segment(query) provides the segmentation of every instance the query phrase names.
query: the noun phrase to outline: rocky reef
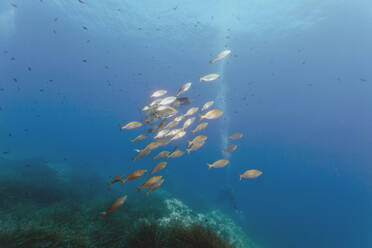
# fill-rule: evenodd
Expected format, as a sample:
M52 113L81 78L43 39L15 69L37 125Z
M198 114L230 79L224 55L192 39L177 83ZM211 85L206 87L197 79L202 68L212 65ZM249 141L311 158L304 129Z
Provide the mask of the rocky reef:
M115 248L139 248L143 247L164 248L194 248L198 247L209 248L253 248L257 247L248 238L240 227L233 222L231 218L216 210L205 213L199 213L188 206L179 199L162 190L153 193L150 197L140 194L136 197L131 196L131 200L126 202L119 210L107 216L103 216L99 213L109 206L114 198L122 194L121 189L108 191L106 181L94 175L84 175L85 178L76 178L74 171L61 165L52 168L49 163L39 160L31 160L13 161L1 160L3 170L0 176L0 240L0 248L16 248L20 247L31 248L63 248L68 247L75 248L102 248L106 247ZM61 167L64 173L62 177L58 171Z

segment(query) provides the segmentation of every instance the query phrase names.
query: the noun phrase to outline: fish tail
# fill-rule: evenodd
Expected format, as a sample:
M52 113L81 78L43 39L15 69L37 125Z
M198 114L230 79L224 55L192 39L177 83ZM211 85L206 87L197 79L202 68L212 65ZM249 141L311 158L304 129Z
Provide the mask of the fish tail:
M137 190L140 191L141 191L142 188L140 186L136 186Z
M190 149L186 149L187 153L189 154L191 151L191 147Z
M150 192L146 192L147 198L149 196Z
M212 164L207 163L207 164L209 171L212 167Z
M200 77L200 82L202 82L202 77Z
M153 172L150 172L150 176L154 175L153 174Z
M125 179L123 180L121 180L121 183L123 187L126 181Z
M203 116L201 114L198 114L198 115L200 119L201 122L203 118Z
M108 213L106 211L102 211L101 214L105 216L107 216Z
M240 181L241 181L243 176L241 174L240 177Z
M120 124L119 123L120 131L122 131L124 129L124 125Z
M211 59L210 64L214 64L214 62L216 61L212 60Z
M192 142L188 140L187 139L188 147L190 146Z
M134 158L130 159L134 162L136 161L136 158Z

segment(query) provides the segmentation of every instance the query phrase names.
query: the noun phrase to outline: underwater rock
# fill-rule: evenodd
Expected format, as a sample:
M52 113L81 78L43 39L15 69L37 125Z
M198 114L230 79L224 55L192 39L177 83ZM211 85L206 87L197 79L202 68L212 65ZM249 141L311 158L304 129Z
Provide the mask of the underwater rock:
M194 211L188 206L181 201L175 198L169 198L164 200L167 209L169 213L168 215L161 218L157 221L162 225L167 225L173 222L181 223L186 226L189 226L195 223L199 223L206 226L213 228L217 233L219 235L224 238L232 245L238 248L253 248L257 247L246 235L241 227L236 224L232 219L224 214L218 210L214 210L210 212L204 213L198 213Z

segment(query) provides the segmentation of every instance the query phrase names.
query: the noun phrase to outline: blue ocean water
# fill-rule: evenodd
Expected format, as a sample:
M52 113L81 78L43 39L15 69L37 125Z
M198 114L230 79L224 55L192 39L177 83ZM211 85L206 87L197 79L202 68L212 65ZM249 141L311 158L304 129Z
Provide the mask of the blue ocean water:
M150 170L155 163L150 159L158 150L151 153L149 157L132 163L131 159L148 141L130 144L129 140L144 132L144 129L119 131L119 124L141 119L141 108L149 103L149 95L157 89L166 89L173 95L185 82L192 81L192 88L184 95L193 98L191 106L181 108L181 113L193 106L201 106L211 99L224 113L220 119L210 121L204 133L209 137L204 148L170 161L163 173L166 180L162 187L198 210L221 209L233 218L260 247L299 248L341 247L372 248L372 172L371 168L372 118L370 111L372 104L371 46L372 42L372 5L371 1L316 0L288 1L231 0L180 1L56 0L32 1L13 0L0 2L0 146L2 158L11 159L41 158L47 160L71 163L82 178L92 173L107 179L120 173L128 174L130 170L144 168ZM238 149L229 156L230 164L225 168L207 170L207 164L222 158L221 151L228 143L238 144ZM259 169L264 173L258 179L239 181L239 174L248 169ZM208 73L219 73L222 77L211 83L200 83L199 78ZM228 57L212 65L208 62L226 48L233 50ZM234 132L243 132L244 138L231 142L226 138ZM174 143L184 150L187 137ZM128 201L137 196L133 192L128 193Z

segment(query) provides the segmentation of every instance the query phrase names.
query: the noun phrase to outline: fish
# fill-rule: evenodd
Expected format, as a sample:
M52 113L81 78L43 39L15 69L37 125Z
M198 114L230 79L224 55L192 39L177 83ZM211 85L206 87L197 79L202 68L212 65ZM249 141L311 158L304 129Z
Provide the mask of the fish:
M173 120L166 125L165 128L166 129L171 129L175 127L179 124L180 121L177 121L176 119L174 120Z
M120 129L122 130L127 129L134 129L142 126L142 123L138 121L132 121L134 122L130 122L125 125L120 125Z
M161 145L160 141L158 140L159 141L154 141L149 143L144 149L144 150L148 150L151 151L157 148Z
M196 113L199 109L198 107L193 107L189 109L184 115L186 118L186 116L190 116Z
M236 133L235 133L228 137L230 139L234 139L232 140L236 139L239 139L243 137L243 134L238 132Z
M169 144L171 140L171 138L170 138L166 137L168 138L163 138L158 140L159 144L159 146L165 146Z
M176 95L177 97L185 92L189 90L192 84L191 82L186 82L188 83L185 83L177 93Z
M208 119L210 120L212 119L216 119L220 117L223 113L223 111L218 109L214 109L208 112L203 115L199 114L200 121L204 119Z
M195 117L192 117L188 119L184 122L183 127L183 129L185 129L192 125L195 120Z
M183 120L185 116L184 114L178 116L173 120L179 122Z
M180 106L181 102L177 100L172 104L173 109L174 108L178 108Z
M205 103L202 108L201 111L207 110L209 108L214 104L214 101L209 101Z
M142 186L138 186L136 187L138 191L140 191L144 188L150 187L152 185L156 183L162 179L162 176L154 176L150 178L144 183L143 184Z
M160 97L166 94L167 94L167 90L158 90L154 92L150 95L150 98L155 98Z
M237 145L234 144L227 147L227 148L222 151L222 153L230 153L236 150L237 149Z
M187 143L188 141L188 147L192 146L194 144L199 144L207 140L207 136L203 135L200 135L196 137L191 141L188 140Z
M166 134L171 130L167 129L162 129L164 130L159 131L154 138L155 139L162 138L166 136Z
M124 175L122 174L120 174L116 176L110 181L112 182L108 183L108 187L110 190L111 185L117 182L122 182L123 185L123 181L122 178Z
M219 78L220 75L215 73L211 73L213 74L208 74L202 77L200 77L200 82L204 81L206 82L210 82L216 80L218 78Z
M252 170L248 170L244 172L244 173L240 175L240 180L241 182L242 178L244 178L251 179L259 177L263 173L259 170L255 169L250 169Z
M193 135L194 133L195 135L195 133L204 129L208 126L208 123L207 122L203 122L199 124L195 129L191 131Z
M178 97L177 100L178 101L180 102L181 106L186 106L191 104L192 100L191 98L187 97Z
M163 162L158 163L151 172L150 175L151 176L155 173L163 169L167 166L167 162L163 161Z
M171 104L176 101L177 98L173 96L168 96L170 97L167 97L163 99L159 102L159 105L167 105Z
M229 160L223 159L219 159L221 160L218 160L211 164L207 163L208 169L211 169L212 167L215 168L221 168L227 166L229 164Z
M186 150L188 154L192 151L195 151L201 148L205 143L205 141L201 141L203 142L193 144L189 149L186 149Z
M150 193L160 187L164 181L164 179L159 180L157 183L156 183L150 186L147 192L146 191L146 195L149 196Z
M159 152L155 157L154 155L153 160L155 160L161 158L168 158L168 155L171 153L168 151L161 151L163 152Z
M170 158L176 158L181 157L184 153L185 151L180 150L177 148L172 152L174 153L172 153L167 157Z
M157 107L155 110L158 115L163 118L168 118L173 116L177 114L179 112L176 109L170 106L164 105Z
M138 154L133 158L132 159L133 163L134 162L138 159L146 157L151 151L152 150L147 149L149 150L142 149L144 150L137 150Z
M124 195L120 197L105 211L101 212L102 214L106 216L110 213L116 210L123 205L127 198L127 195Z
M159 103L164 99L158 98L160 99L157 99L151 102L148 106L150 107L154 107L158 105L159 105Z
M139 178L148 171L145 169L138 169L140 170L136 170L131 173L123 180L122 181L122 186L124 186L124 183L128 181L134 180Z
M171 141L175 140L180 139L186 135L186 131L182 131L184 130L181 131L176 134L176 135L171 138Z
M218 61L221 60L227 56L231 53L231 50L225 50L221 52L211 61L210 60L210 64L213 64Z
M183 131L183 129L181 128L177 128L179 129L174 129L167 133L166 136L168 137L177 135L179 132Z
M133 139L129 141L132 142L132 143L137 141L141 141L145 139L146 139L147 136L143 134L140 135Z

